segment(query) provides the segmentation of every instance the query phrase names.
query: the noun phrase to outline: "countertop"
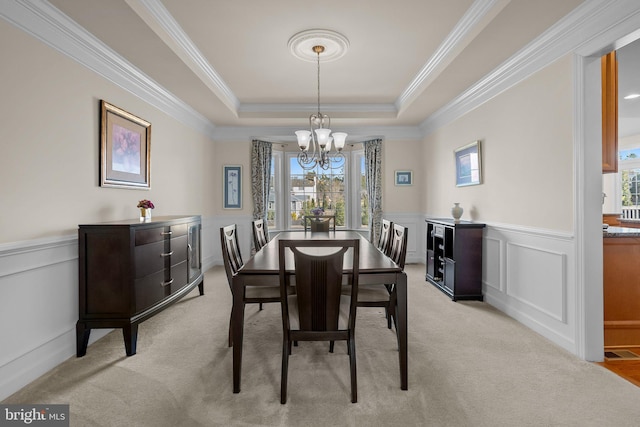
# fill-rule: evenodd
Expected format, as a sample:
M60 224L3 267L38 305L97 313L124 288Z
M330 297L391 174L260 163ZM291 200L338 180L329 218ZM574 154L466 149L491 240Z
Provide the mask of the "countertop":
M615 226L610 226L606 229L603 229L603 237L640 237L640 228L619 227Z

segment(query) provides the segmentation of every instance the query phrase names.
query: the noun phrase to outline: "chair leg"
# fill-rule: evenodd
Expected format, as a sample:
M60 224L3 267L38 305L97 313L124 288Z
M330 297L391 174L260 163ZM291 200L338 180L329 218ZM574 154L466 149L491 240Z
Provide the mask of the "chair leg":
M356 363L355 340L352 336L348 341L349 354L350 358L351 385L352 403L357 403L357 376Z
M262 311L263 309L263 303L259 303L259 310Z
M330 345L329 352L332 353L334 352L334 341L330 341Z
M391 311L389 306L386 306L385 309L385 317L386 315L388 329L391 329L392 327L391 323L392 323L391 317L392 317L391 313L389 312Z
M228 343L228 347L232 347L233 346L233 342L232 325L232 316L230 316L229 329Z
M291 342L285 339L283 342L282 368L281 379L281 404L285 404L287 399L287 390L288 368L288 359L290 351L291 346Z

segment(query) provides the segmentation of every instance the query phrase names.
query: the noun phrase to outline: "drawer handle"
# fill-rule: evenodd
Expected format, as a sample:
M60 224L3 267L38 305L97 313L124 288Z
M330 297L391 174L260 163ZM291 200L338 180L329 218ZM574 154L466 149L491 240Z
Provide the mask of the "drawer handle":
M167 231L169 232L161 232L161 235L171 235L174 233L171 231Z
M172 251L168 253L161 253L160 256L163 257L171 256L173 253L173 251Z
M164 282L160 282L161 286L165 287L172 284L174 280L175 279L171 279L171 280Z

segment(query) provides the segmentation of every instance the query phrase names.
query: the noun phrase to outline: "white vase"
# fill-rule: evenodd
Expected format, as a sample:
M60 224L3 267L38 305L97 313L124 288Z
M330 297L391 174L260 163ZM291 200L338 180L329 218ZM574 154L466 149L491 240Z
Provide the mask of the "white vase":
M151 209L145 208L140 208L140 221L143 222L151 221Z
M459 203L454 203L454 205L451 210L451 213L455 221L455 222L459 222L464 210L463 209L463 208L459 206Z

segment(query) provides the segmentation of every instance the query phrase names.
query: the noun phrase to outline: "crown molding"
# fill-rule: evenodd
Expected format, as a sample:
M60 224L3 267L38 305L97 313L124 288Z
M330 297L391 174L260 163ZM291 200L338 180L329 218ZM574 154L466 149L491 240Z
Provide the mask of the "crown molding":
M232 91L173 17L159 0L124 0L168 46L200 79L233 113L236 114L241 103Z
M243 103L238 110L238 117L248 118L272 117L275 115L278 117L300 117L301 114L312 114L317 113L318 108L317 104L301 104L295 103L279 104ZM322 104L322 112L328 114L332 114L339 118L341 114L348 114L348 117L385 118L395 118L398 114L394 104Z
M383 134L386 139L420 139L481 105L562 56L572 52L586 52L591 44L624 23L621 28L640 28L640 4L635 0L588 0L486 76L415 127L368 127L354 128L349 134L366 138ZM158 84L46 1L28 0L0 1L0 15L6 20L46 44L75 60L116 85L130 92L172 117L214 139L230 140L278 133L284 138L292 138L294 129L290 128L252 127L218 127L177 97ZM439 51L438 58L432 57L395 104L333 104L326 107L337 115L346 112L368 117L395 117L399 111L398 105L404 105L450 51L462 36L472 30L476 22L471 17L481 15L488 8L494 10L499 4L491 0L477 0L465 15L469 20L461 20ZM235 109L237 116L257 117L275 113L282 115L314 111L315 107L309 104L240 104L222 80L217 80L215 71L211 67L208 72L210 83L226 94L228 106ZM180 37L182 29L176 29L170 20L159 11L158 0L127 0L128 3L136 3L160 14L154 19L167 21L162 24L174 40L180 39L184 50L189 52L193 61L203 67L201 55L189 47L190 40ZM477 8L475 15L470 11Z
M126 90L179 121L210 136L215 126L202 115L139 70L48 2L32 0L14 0L12 1L0 1L0 16L17 27L53 48L66 55L118 86Z
M257 139L274 142L284 142L282 143L296 142L295 131L300 128L288 127L274 127L266 126L260 127L256 126L252 127L242 126L217 126L212 136L216 142L236 142L242 140L246 140ZM362 127L341 127L340 130L347 133L349 139L348 144L365 141L375 138L380 138L388 140L400 140L421 141L423 138L423 134L417 126L364 126Z
M436 79L449 63L454 60L457 54L466 47L472 38L473 34L479 32L490 22L493 17L508 4L510 0L476 0L470 7L422 68L395 102L396 109L401 112L413 102L429 83Z
M422 122L420 127L425 136L450 123L493 98L505 90L524 80L534 73L566 54L579 50L590 41L624 21L634 21L640 29L640 4L635 0L587 0L572 12L559 21L493 71Z

